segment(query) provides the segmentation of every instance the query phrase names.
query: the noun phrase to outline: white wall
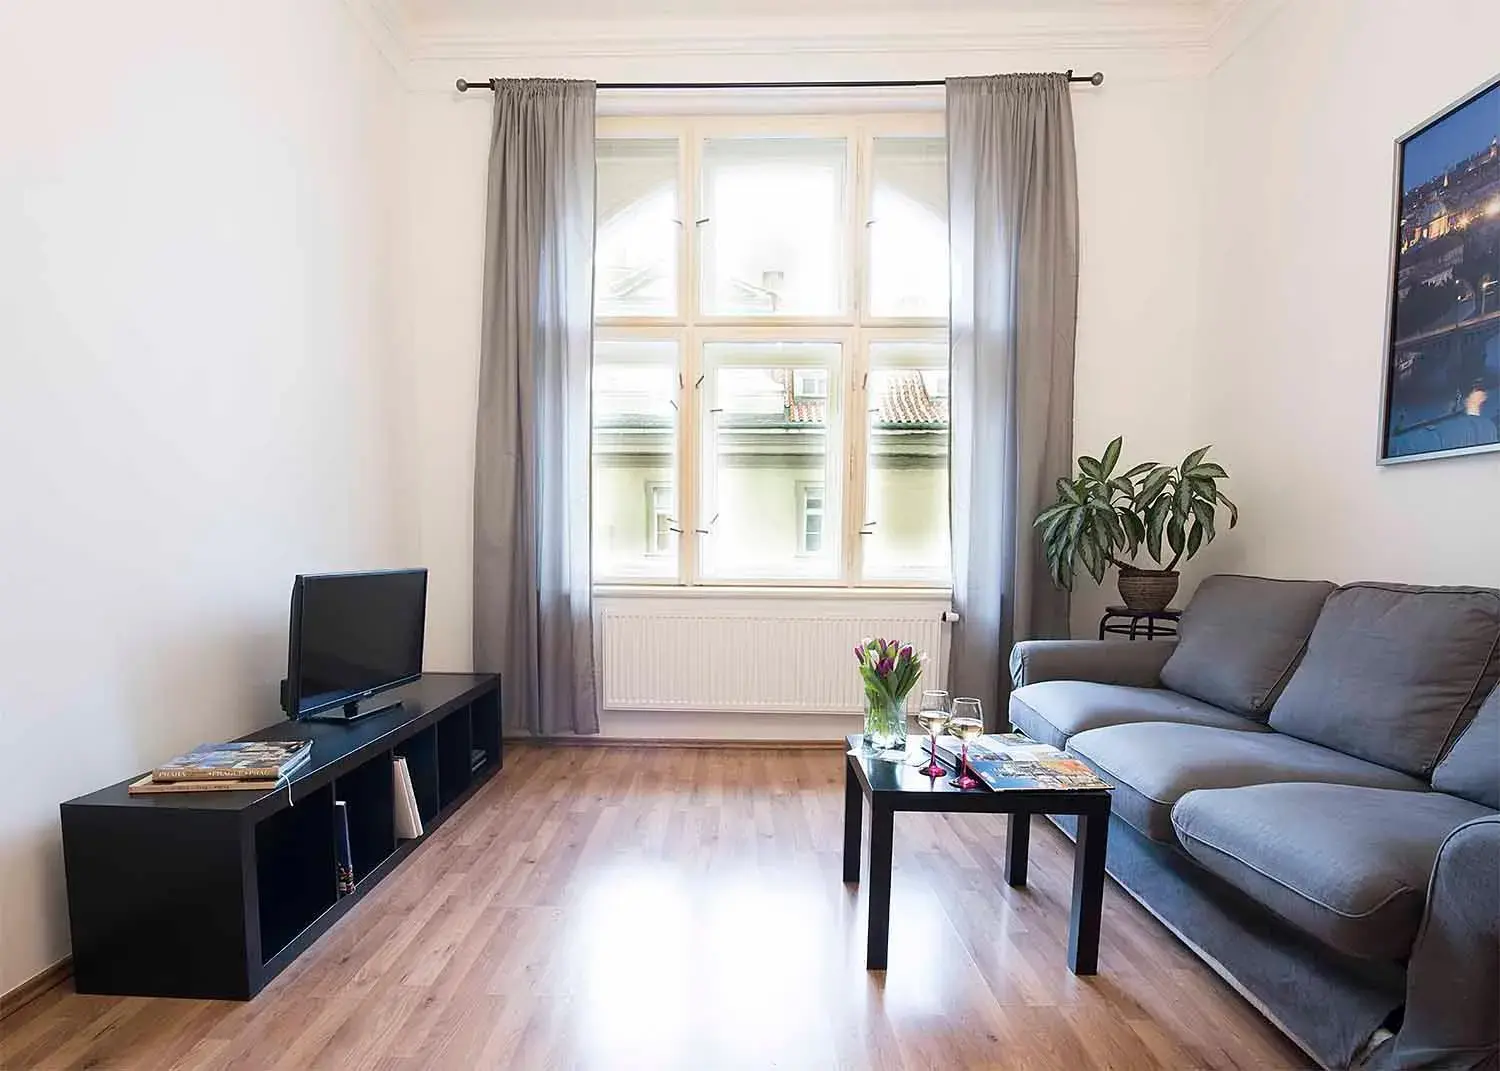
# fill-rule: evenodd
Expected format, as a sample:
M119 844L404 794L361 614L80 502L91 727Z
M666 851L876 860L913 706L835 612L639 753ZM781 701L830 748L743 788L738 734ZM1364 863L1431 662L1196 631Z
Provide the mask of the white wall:
M7 759L0 783L0 993L14 987L68 952L57 805L201 742L225 738L277 719L290 579L295 571L405 564L417 549L394 438L408 409L392 390L391 241L400 86L394 71L340 0L58 1L0 7L0 439L0 734Z
M1375 465L1392 203L1393 140L1500 71L1500 6L1492 0L1321 0L1286 4L1208 79L1208 168L1205 188L1204 315L1197 382L1199 438L1215 441L1246 519L1239 530L1210 550L1209 565L1276 575L1500 585L1500 453L1380 468Z
M1188 50L1149 52L1068 50L920 52L896 45L867 51L843 46L860 37L857 19L818 37L809 30L798 48L761 49L748 39L738 52L721 54L695 39L676 49L642 33L633 48L661 53L629 55L624 49L592 46L593 55L568 55L566 44L531 60L488 53L416 60L409 103L406 155L410 165L406 206L411 324L410 358L416 379L423 553L432 570L428 657L433 668L466 669L470 664L473 426L477 374L484 198L490 93L455 93L453 79L500 73L589 77L598 80L698 80L821 78L926 78L997 71L1107 67L1106 85L1074 89L1082 239L1075 442L1080 452L1100 450L1116 433L1126 435L1128 457L1179 458L1197 445L1188 407L1197 335L1200 173L1203 159L1203 106L1199 58ZM648 112L661 106L704 110L724 106L723 94L689 101L681 95L634 102L617 94L601 98L601 106ZM1107 592L1083 585L1075 599L1074 631L1090 635L1105 601L1118 601L1110 578ZM885 107L941 107L940 89ZM855 101L846 94L825 99L824 106L879 109L879 101ZM750 107L740 95L730 106Z

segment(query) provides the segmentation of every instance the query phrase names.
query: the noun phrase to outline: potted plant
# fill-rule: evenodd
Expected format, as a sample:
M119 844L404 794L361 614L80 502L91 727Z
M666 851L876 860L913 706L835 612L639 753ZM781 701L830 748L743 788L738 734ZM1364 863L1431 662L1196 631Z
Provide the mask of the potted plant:
M1237 525L1238 509L1217 486L1229 476L1219 464L1204 460L1210 447L1195 449L1177 467L1146 461L1116 476L1123 438L1115 438L1100 457L1080 456L1076 476L1057 480L1058 500L1036 518L1052 580L1060 587L1071 591L1079 564L1100 584L1111 564L1119 570L1119 592L1125 604L1132 609L1154 611L1165 609L1175 595L1180 581L1177 565L1191 558L1216 537L1219 506L1228 509L1230 527ZM1141 569L1132 563L1142 546L1161 569Z

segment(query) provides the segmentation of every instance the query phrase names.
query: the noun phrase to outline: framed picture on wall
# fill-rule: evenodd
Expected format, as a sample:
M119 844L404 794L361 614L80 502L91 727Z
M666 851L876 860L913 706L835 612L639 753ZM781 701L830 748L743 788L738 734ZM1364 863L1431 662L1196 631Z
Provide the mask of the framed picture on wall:
M1395 148L1395 199L1379 461L1383 464L1500 450L1500 80L1499 76L1398 139Z

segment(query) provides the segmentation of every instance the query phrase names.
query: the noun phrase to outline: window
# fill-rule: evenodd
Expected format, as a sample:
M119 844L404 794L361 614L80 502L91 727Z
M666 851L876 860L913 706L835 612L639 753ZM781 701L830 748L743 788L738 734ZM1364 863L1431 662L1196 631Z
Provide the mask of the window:
M653 556L670 554L672 547L672 535L675 530L675 521L672 515L672 489L670 484L660 483L648 483L647 554Z
M688 584L945 585L949 582L946 161L941 116L783 117L748 119L601 119L599 130L592 514L597 581Z
M800 528L800 553L807 555L815 555L821 553L823 540L824 496L824 485L804 483L798 486Z

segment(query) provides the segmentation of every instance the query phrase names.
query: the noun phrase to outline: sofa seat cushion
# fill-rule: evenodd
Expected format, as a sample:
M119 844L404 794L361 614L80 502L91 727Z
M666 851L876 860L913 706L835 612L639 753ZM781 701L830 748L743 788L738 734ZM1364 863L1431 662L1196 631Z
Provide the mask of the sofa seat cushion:
M1361 583L1342 587L1328 598L1311 635L1304 658L1274 705L1268 721L1276 730L1424 778L1430 775L1438 759L1474 715L1500 673L1500 591L1483 588L1431 587Z
M1450 833L1465 822L1492 812L1474 803L1444 794L1325 784L1292 783L1186 792L1171 813L1180 843L1199 864L1329 946L1359 958L1402 959L1409 953L1421 920L1428 884L1439 848Z
M1178 646L1163 668L1161 678L1164 686L1242 715L1264 719L1301 656L1324 603L1336 586L1326 581L1279 580L1235 575L1215 575L1202 580L1180 620Z
M1253 731L1266 731L1266 726L1188 696L1168 690L1077 681L1045 681L1017 689L1010 695L1010 721L1034 740L1062 748L1071 736L1091 729L1140 722L1170 722L1196 724Z
M1270 732L1243 732L1208 726L1164 723L1138 723L1084 731L1068 741L1068 750L1080 757L1114 785L1113 811L1149 838L1167 844L1177 843L1171 820L1171 808L1190 790L1210 788L1228 788L1279 782L1322 782L1427 792L1426 783L1397 771L1278 733Z

